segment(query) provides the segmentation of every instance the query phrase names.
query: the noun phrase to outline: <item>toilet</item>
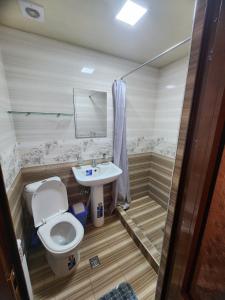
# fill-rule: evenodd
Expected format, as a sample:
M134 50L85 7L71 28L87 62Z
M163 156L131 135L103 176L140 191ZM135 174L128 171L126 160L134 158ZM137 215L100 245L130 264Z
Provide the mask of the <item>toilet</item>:
M68 201L66 188L59 177L55 176L47 179L26 185L24 189L24 198L25 198L28 210L33 217L35 228L38 228L37 233L39 238L46 250L46 256L49 264L54 273L58 276L63 276L73 272L78 264L80 259L80 255L78 249L84 235L84 229L82 225L71 213L67 212L68 208Z

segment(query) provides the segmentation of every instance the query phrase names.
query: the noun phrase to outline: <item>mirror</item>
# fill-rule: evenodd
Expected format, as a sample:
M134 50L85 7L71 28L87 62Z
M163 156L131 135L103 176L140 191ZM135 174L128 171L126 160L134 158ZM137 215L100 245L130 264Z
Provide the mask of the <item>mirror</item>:
M75 138L99 138L107 136L107 92L98 91L82 89L78 90L74 90L74 95L73 99L74 109L75 134Z

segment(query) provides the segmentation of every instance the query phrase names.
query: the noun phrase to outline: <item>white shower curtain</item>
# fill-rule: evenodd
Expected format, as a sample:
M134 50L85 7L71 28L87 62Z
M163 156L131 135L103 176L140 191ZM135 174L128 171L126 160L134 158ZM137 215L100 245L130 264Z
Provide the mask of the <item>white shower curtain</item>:
M113 161L116 165L122 169L123 173L119 176L118 180L114 182L113 187L113 202L111 208L112 212L114 210L117 204L119 204L125 208L127 208L130 201L130 190L128 168L128 160L126 142L126 85L124 81L120 80L115 80L112 87L113 100L114 112L114 125L113 148Z

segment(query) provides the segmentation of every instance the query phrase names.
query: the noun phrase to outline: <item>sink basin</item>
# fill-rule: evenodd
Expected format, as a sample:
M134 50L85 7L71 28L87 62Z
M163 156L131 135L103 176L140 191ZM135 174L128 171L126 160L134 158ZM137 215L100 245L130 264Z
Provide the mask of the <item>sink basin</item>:
M106 163L98 164L95 168L89 165L78 167L72 167L73 174L78 183L82 185L91 187L91 210L92 220L95 226L98 227L103 226L104 222L104 202L103 189L103 185L114 181L122 174L122 170L113 163L109 162L110 163Z
M114 164L110 162L108 163L99 164L95 167L90 166L92 165L81 166L80 168L76 167L72 168L73 173L78 183L85 186L90 186L90 187L94 186L103 185L113 181L116 180L119 175L122 174L122 170Z

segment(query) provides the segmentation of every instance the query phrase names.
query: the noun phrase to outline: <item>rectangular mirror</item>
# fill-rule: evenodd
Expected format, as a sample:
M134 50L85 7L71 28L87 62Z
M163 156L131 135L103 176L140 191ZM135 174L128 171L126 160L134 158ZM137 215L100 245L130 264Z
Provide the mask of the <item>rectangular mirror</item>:
M74 89L73 98L74 110L75 132L75 138L98 138L107 136L107 92L98 91L82 89L78 90Z

